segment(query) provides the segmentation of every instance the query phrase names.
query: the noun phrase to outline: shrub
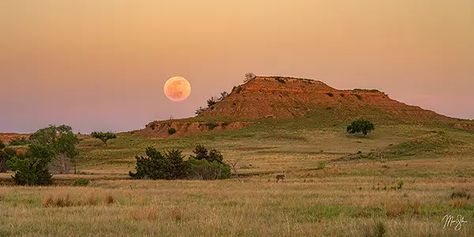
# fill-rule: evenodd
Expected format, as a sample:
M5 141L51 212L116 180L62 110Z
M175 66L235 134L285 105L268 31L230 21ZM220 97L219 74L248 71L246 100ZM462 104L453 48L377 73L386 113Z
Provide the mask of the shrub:
M331 92L327 92L329 93L325 93L330 97L333 97L335 95Z
M48 166L49 162L53 159L54 154L51 150L44 146L33 144L35 145L30 145L28 152L22 156L15 156L8 161L8 164L15 173L13 179L16 184L23 185L46 185L51 184L52 180L51 179L52 175L49 173Z
M207 126L209 130L212 130L218 126L218 124L214 122L209 122L205 124L207 125L205 126Z
M12 139L9 143L10 146L20 146L27 145L31 143L31 141L24 137L20 137L22 138L16 138Z
M220 101L222 101L230 94L228 92L224 91L220 93L220 97L216 100Z
M90 181L89 179L79 178L77 179L75 179L73 185L74 186L85 186L89 185Z
M174 128L169 128L168 130L168 134L171 135L175 134L176 133L176 129Z
M384 223L379 221L375 226L373 234L374 237L382 237L384 236L386 232L386 228Z
M10 158L7 153L2 150L0 150L0 173L6 172L9 168L8 164L7 163Z
M3 142L4 141L0 140L0 150L4 149L6 146Z
M317 169L324 169L326 167L327 163L326 161L319 161L318 164Z
M200 115L201 114L205 111L206 111L206 108L199 107L195 112L196 115Z
M346 131L351 134L360 133L361 133L365 136L366 135L370 132L375 129L374 124L371 122L367 120L361 119L359 119L354 121L349 125L347 126Z
M217 102L214 97L211 97L211 98L207 100L207 103L208 107L211 107L217 103Z
M464 191L455 191L457 192L453 192L451 195L451 199L459 198L463 198L470 199L470 194Z
M136 173L129 172L130 176L137 179L175 179L184 178L186 172L186 168L183 159L182 151L178 150L174 150L166 151L163 154L154 148L150 147L146 149L146 157L138 156L136 158Z
M284 79L280 77L276 77L275 80L283 84L287 83L286 82L285 79Z
M9 168L8 162L12 157L16 155L16 151L14 149L8 148L7 148L1 143L3 146L3 148L0 144L1 149L0 147L0 173L6 172Z
M219 162L216 160L211 162L206 159L199 160L197 159L191 158L187 160L188 173L187 171L187 177L193 179L201 179L206 180L223 179L230 178L231 173L229 165Z
M202 145L197 145L193 151L194 154L195 155L190 157L193 158L197 160L202 160L204 159L210 162L216 161L221 162L223 162L223 157L221 153L217 150L215 149L211 149L210 153L207 148L206 148Z
M229 165L223 163L223 157L221 153L215 149L209 150L203 146L199 145L193 151L195 155L190 157L187 161L184 161L184 157L181 150L170 150L163 153L160 152L154 148L150 147L146 149L146 157L138 156L136 158L136 173L129 172L130 176L136 179L180 179L184 178L195 179L220 179L229 178L231 174Z
M251 80L255 79L256 77L257 76L253 73L246 73L245 76L244 83L246 83L250 81Z
M116 134L109 132L92 132L91 135L94 138L101 140L104 144L106 147L107 145L108 140L109 140L117 138ZM153 127L152 130L154 129Z
M238 86L235 87L235 85L232 90L234 92L235 90L235 93L239 94L242 90L242 88L240 85Z
M195 155L191 157L198 160L207 159L208 159L208 152L207 148L206 148L202 145L196 145L195 150L194 148L193 152Z

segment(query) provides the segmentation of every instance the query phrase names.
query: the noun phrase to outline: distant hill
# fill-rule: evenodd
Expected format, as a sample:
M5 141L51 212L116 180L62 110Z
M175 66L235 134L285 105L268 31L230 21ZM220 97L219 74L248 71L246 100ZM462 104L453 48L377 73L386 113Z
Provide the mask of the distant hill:
M7 143L11 141L11 140L24 138L28 138L29 136L28 134L24 134L10 133L0 133L0 141Z
M408 105L392 99L386 94L378 90L370 89L339 90L331 87L324 83L316 80L273 76L258 76L232 89L231 93L208 108L202 109L198 116L186 119L162 121L155 121L148 124L145 129L136 132L143 135L163 137L174 136L183 136L212 130L238 129L246 126L256 120L265 119L275 119L308 118L322 124L333 124L344 123L356 118L366 118L378 123L432 123L448 125L467 130L474 130L473 122L452 118L416 106ZM172 127L176 132L169 131Z
M354 111L353 115L357 115L357 111L367 111L367 109L375 109L376 112L386 114L394 119L413 120L438 120L447 121L452 119L428 110L415 106L408 105L389 98L387 94L377 90L358 89L350 90L339 90L331 87L320 81L285 77L257 77L244 84L233 88L232 92L224 99L213 106L205 110L200 116L205 117L213 117L217 116L235 119L282 118L290 118L303 116L313 112L342 108L346 110Z

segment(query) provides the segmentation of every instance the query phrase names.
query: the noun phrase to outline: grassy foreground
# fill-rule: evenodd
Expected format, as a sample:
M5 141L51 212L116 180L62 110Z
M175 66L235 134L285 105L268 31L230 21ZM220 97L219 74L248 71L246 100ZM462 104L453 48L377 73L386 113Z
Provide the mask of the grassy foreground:
M292 128L290 124L283 126L268 124L258 124L242 130L208 134L176 139L148 139L124 133L106 147L97 140L86 138L80 144L79 175L54 175L56 186L42 187L22 187L9 185L8 178L11 174L1 174L0 199L0 236L474 236L474 209L473 198L451 197L452 193L463 192L472 195L474 188L474 134L450 128L414 125L380 125L368 138L347 136L340 127L303 124ZM228 162L236 163L238 176L230 180L212 181L156 181L130 180L126 174L134 168L134 155L143 154L146 146L154 146L160 149L181 148L188 154L197 143L220 149ZM466 221L460 230L455 230L453 226L444 228L444 215L462 215ZM83 187L71 186L76 178L91 179L90 185ZM275 174L284 172L287 176L284 182L275 183Z

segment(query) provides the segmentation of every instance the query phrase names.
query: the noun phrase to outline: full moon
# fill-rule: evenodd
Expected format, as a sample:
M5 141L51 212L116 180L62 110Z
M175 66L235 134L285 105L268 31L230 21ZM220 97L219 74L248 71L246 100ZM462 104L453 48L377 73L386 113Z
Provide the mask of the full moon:
M184 78L179 76L176 76L169 78L166 82L164 86L164 92L168 99L172 101L176 101L176 102L185 100L190 95L191 91L191 86L189 82Z

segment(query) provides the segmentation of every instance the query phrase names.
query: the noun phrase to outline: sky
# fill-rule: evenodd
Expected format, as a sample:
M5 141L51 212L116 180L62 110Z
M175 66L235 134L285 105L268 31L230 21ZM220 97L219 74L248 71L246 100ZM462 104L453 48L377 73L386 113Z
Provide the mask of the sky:
M119 132L143 128L149 121L193 116L197 107L205 105L206 99L243 82L245 72L252 72L258 75L276 75L318 79L337 89L374 88L387 92L391 98L450 116L474 119L474 1L470 0L294 0L290 1L276 0L187 0L87 0L75 1L53 0L0 0L0 132L31 132L51 124L69 124L78 132L87 132L98 130ZM183 102L171 102L163 93L163 85L168 78L177 75L187 78L193 87L190 97Z

